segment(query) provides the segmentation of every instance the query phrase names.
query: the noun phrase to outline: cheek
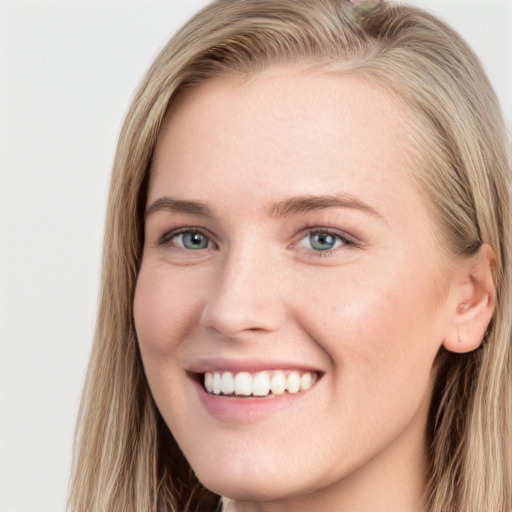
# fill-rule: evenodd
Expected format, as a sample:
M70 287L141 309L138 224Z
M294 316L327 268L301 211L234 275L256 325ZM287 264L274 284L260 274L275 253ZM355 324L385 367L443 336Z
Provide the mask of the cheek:
M342 283L332 279L324 283L322 295L317 293L306 309L307 300L298 308L302 310L302 326L331 359L330 385L332 390L332 403L324 415L327 424L336 425L331 432L344 431L352 440L349 449L333 434L330 446L344 453L344 461L357 460L375 446L380 447L406 429L413 418L419 418L420 429L426 417L431 389L431 377L433 361L438 349L438 318L436 314L426 319L425 308L429 303L430 279L425 280L423 289L419 281L411 281L409 276L399 279L384 275L354 273L350 279L345 278Z
M137 337L145 373L154 399L161 413L170 427L175 425L175 411L187 411L186 405L190 398L183 392L185 376L181 363L180 351L184 340L197 323L198 299L193 286L187 286L186 280L180 280L178 276L170 275L168 267L157 263L143 261L136 285L133 307L134 320Z
M163 357L167 355L172 355L180 339L196 325L200 313L198 305L201 301L196 288L186 279L168 275L165 268L154 268L143 263L139 274L135 291L133 310L135 326L142 354L153 355L157 357Z
M358 273L355 269L338 281L334 273L328 280L316 280L315 288L306 293L302 305L298 304L304 328L322 347L335 363L332 368L339 378L351 378L370 392L385 393L407 383L411 379L424 385L428 380L435 355L442 341L442 316L432 308L433 281L430 275L403 268L400 275L393 274L392 269ZM308 285L306 280L302 289L307 289Z

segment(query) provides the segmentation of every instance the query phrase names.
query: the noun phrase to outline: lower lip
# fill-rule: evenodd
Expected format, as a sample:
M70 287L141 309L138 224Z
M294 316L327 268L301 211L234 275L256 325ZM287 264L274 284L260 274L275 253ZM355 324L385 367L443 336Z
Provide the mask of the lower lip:
M278 395L271 395L267 397L259 398L252 397L244 398L210 394L204 388L200 383L194 382L202 404L210 416L222 422L229 423L242 424L253 423L264 419L281 410L289 408L311 393L315 386L306 391L301 391L295 394L285 393Z

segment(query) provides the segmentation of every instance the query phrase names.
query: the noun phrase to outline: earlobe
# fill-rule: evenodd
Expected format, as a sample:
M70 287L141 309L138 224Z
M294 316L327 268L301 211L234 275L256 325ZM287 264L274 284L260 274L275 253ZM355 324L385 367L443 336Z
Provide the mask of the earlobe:
M495 283L496 255L492 248L484 243L475 256L466 262L462 263L463 267L457 286L457 301L451 325L443 343L444 347L451 352L464 353L477 349L481 344L494 311L495 297Z

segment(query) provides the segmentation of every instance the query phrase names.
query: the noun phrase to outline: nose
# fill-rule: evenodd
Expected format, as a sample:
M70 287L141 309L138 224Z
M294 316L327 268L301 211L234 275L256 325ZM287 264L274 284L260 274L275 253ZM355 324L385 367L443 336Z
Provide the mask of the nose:
M281 327L285 316L285 306L282 299L284 277L278 261L262 251L247 248L242 251L232 251L226 257L201 316L201 322L204 327L214 330L226 337L234 339L266 332L275 332Z

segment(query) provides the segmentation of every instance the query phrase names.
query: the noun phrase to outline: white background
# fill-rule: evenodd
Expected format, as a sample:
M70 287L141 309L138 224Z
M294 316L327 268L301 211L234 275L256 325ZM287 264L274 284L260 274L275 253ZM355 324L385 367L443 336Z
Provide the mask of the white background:
M205 0L100 2L83 0L49 1L0 0L0 512L55 512L64 510L75 416L92 337L97 300L102 231L109 176L117 135L130 99L145 70L172 33L193 13L206 4ZM498 92L510 124L512 120L512 0L424 0L412 2L439 13L463 34L480 56Z

